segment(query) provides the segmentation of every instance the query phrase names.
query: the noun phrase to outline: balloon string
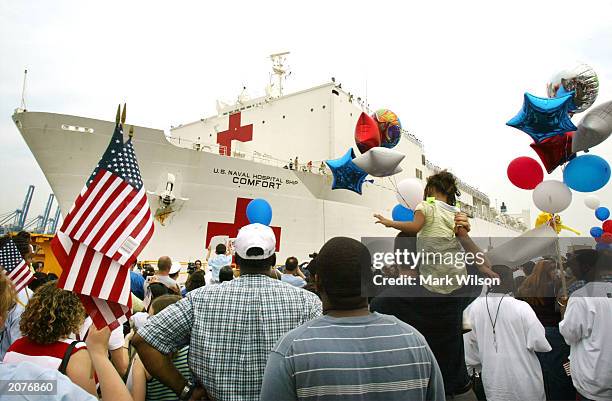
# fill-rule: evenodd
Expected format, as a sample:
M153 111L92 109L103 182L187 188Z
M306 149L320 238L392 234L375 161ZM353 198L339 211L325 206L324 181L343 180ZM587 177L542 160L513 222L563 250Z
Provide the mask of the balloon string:
M562 295L567 299L567 286L565 274L565 269L564 269L562 260L558 234L557 233L555 241L557 261L556 261L558 269L559 269L562 287ZM552 213L552 227L555 232L557 227L556 220L556 215Z
M388 177L389 179L389 180L394 187L395 191L406 205L410 206L407 201L403 196L399 190L398 190L396 181L395 180L395 176Z
M387 190L391 191L396 192L396 190L392 188L387 187L383 185L377 184L373 182L367 182L370 184Z

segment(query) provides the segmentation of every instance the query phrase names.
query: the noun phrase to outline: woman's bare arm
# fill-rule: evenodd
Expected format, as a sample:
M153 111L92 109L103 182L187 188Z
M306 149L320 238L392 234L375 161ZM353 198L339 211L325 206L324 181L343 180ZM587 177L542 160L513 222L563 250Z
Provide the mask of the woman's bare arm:
M88 352L86 349L81 349L73 354L70 359L66 368L66 375L70 378L72 382L76 384L91 394L97 396L96 385L94 378L92 361Z
M132 366L132 377L133 383L131 393L134 401L145 401L146 395L146 371L143 364L137 355L134 359Z
M108 358L108 343L110 336L110 329L107 327L101 330L97 330L93 324L89 329L89 333L86 341L92 362L99 380L102 396L102 400L111 401L132 401L132 398L123 381Z

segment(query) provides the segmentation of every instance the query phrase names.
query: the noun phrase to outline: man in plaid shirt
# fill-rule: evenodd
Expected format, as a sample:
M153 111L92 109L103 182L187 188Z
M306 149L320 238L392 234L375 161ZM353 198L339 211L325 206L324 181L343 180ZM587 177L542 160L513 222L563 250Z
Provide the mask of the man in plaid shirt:
M175 391L181 400L200 399L207 393L212 399L219 401L253 401L258 400L268 354L278 339L289 331L322 314L321 302L316 295L271 278L266 274L275 263L275 252L276 240L273 232L269 227L259 224L252 224L242 228L235 241L236 262L240 267L241 277L218 285L202 287L189 293L182 301L168 307L151 318L146 326L140 329L132 341L148 372ZM171 363L171 353L189 344L189 366L195 378L195 383L188 382Z

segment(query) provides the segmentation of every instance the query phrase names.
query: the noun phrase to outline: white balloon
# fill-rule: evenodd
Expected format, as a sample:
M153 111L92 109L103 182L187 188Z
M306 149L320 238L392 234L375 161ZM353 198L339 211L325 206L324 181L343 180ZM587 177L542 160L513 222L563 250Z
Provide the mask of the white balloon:
M606 140L612 133L612 101L608 101L592 109L587 113L578 126L572 141L572 152L584 151L593 147Z
M366 152L352 160L353 163L371 175L377 177L384 177L392 175L402 171L401 167L398 166L405 157L405 154L394 150L383 147L373 147Z
M572 198L572 193L568 187L563 182L555 180L548 180L540 183L534 190L532 195L535 206L542 211L553 214L558 213L566 209L571 204Z
M395 195L399 203L406 207L414 210L419 203L423 201L424 192L424 188L420 180L413 178L409 178L403 180L398 183L397 187L398 193Z
M600 205L600 200L597 196L593 194L590 194L586 196L584 200L584 204L589 208L594 210L598 208Z

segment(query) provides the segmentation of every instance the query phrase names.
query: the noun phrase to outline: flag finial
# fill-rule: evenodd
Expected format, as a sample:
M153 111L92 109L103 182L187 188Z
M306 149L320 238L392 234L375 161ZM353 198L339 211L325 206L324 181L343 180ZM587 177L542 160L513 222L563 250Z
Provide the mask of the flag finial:
M125 124L126 116L127 105L128 104L124 103L123 111L121 117L121 124L123 125Z
M132 138L133 138L134 134L134 127L132 124L130 127L129 133L129 137Z
M117 108L116 119L116 124L119 124L120 120L120 118L121 108L120 103Z

